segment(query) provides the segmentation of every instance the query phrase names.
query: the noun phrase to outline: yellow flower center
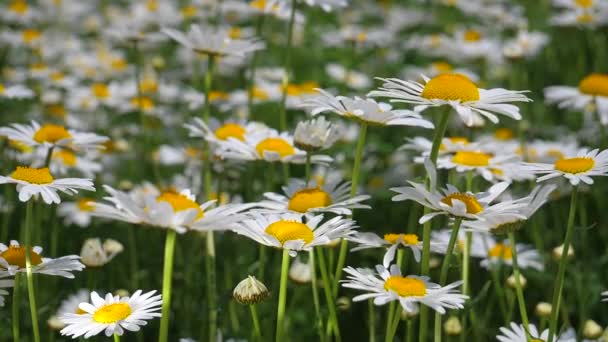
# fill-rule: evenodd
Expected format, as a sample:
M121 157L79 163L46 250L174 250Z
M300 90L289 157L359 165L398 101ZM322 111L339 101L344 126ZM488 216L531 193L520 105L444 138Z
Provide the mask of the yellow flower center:
M467 30L466 32L465 30L463 37L466 42L477 42L481 40L482 36L482 35L479 31L473 30Z
M279 154L281 158L295 154L295 149L288 142L281 138L266 138L256 145L256 151L258 152L259 156L263 156L265 151L271 152L275 152Z
M55 143L63 139L72 138L71 134L66 130L66 128L60 125L46 124L36 131L33 137L34 140L39 143L47 142L51 143Z
M67 111L63 105L59 104L51 104L46 107L47 110L49 114L55 117L59 118L63 118L67 115Z
M575 4L579 7L584 8L589 8L593 6L593 0L575 0Z
M308 81L310 82L304 82L300 84L288 84L286 88L286 91L288 95L293 96L299 96L301 95L314 93L316 88L319 88L319 84L313 81Z
M513 252L511 246L508 246L501 243L497 243L493 248L491 248L488 252L489 257L496 258L500 258L506 260L511 260L513 255Z
M301 240L308 244L313 241L314 237L313 231L305 224L298 222L282 220L273 223L268 226L265 230L266 233L270 235L275 237L283 246L286 241Z
M404 244L411 245L417 245L419 242L418 236L415 234L399 234L391 233L389 234L385 234L384 236L384 240L392 244L396 244L400 237Z
M355 41L359 42L363 42L367 41L368 36L367 35L365 32L359 32L355 37Z
M182 15L186 18L191 18L196 16L198 11L195 5L189 5L187 6L182 8L181 11Z
M267 4L266 0L254 0L249 3L249 6L256 9L260 10L264 10Z
M118 57L119 58L113 58L110 62L110 68L116 71L121 71L127 68L128 65L125 59Z
M74 166L76 165L77 159L76 155L72 152L65 150L61 150L54 153L53 152L53 157L57 159L61 159L61 160L65 165L70 166Z
M150 97L144 96L140 96L142 97L135 96L130 100L130 104L134 107L145 111L154 109L155 106L153 101Z
M200 219L204 216L204 212L197 203L186 196L172 191L164 191L161 195L157 197L157 202L163 201L169 203L175 212L183 211L190 209L194 209L198 212L196 219Z
M332 204L332 200L329 194L318 187L317 188L305 189L298 191L293 195L289 201L288 205L288 209L302 213L304 213L311 209L315 208L326 207Z
M477 200L474 196L464 193L453 193L441 199L441 202L453 207L453 200L458 200L466 205L466 209L468 214L477 214L483 211L483 207Z
M149 0L147 1L146 2L146 7L148 10L149 11L154 12L158 10L159 6L159 5L158 1L154 0Z
M582 93L595 96L601 96L608 97L608 74L593 73L589 75L579 82L579 89Z
M449 101L460 101L462 102L475 101L479 100L479 91L476 85L466 76L459 74L442 74L433 78L427 82L422 92L421 96L428 99L437 99Z
M16 266L22 268L26 268L26 255L25 257L26 249L20 246L9 246L7 250L3 251L0 255L9 265ZM40 255L36 253L30 248L30 259L31 265L37 265L42 263L42 259Z
M27 29L22 32L22 38L24 42L29 43L39 39L41 36L41 35L40 31L32 29Z
M90 212L94 210L95 208L93 199L89 198L81 198L77 203L79 210L86 212Z
M239 140L244 141L244 136L246 132L245 128L235 123L227 123L215 130L215 135L218 139L222 140L226 140L231 137Z
M213 102L223 100L228 100L229 98L229 94L225 92L219 91L210 91L208 95L210 103L211 102Z
M8 144L15 149L23 153L29 153L33 151L33 148L21 142L13 140L8 140Z
M456 164L474 167L488 166L490 160L492 156L488 154L480 152L463 151L459 151L452 157L452 162Z
M577 158L561 159L557 160L554 165L555 169L566 173L575 174L586 172L590 170L595 166L595 162L592 158L582 157L575 157Z
M9 6L9 10L16 13L20 15L24 15L27 11L28 9L28 5L26 1L21 0L17 0L12 2Z
M440 62L435 62L431 64L433 69L437 70L440 73L448 73L452 71L453 69L452 65L448 63L443 61L438 61Z
M50 78L54 81L60 81L64 79L65 77L64 73L60 72L54 72L50 74Z
M545 154L548 156L558 159L564 159L564 157L565 155L560 151L556 149L550 149L545 152Z
M91 91L94 96L98 98L104 99L109 97L110 96L110 92L108 86L102 83L94 83L91 87Z
M140 89L142 93L153 93L157 91L158 89L158 84L155 78L150 77L140 81Z
M384 290L391 290L398 294L401 297L423 297L426 293L426 287L424 282L418 279L406 277L398 276L391 276L384 282Z
M3 84L0 83L0 94L4 93L5 92L5 88Z
M585 14L584 14L577 16L576 21L581 24L587 24L592 23L595 21L595 17L592 15L588 13L587 13Z
M48 184L53 183L54 179L47 167L43 168L34 168L21 166L17 166L16 170L11 174L11 178L33 184Z
M253 91L252 92L253 98L261 100L268 100L269 98L269 94L263 89L259 87L253 87Z
M229 38L233 39L237 39L241 38L242 34L242 32L240 28L238 27L231 27L228 32L228 34Z
M460 144L465 145L469 144L469 140L465 137L449 137L451 138L446 138L453 144ZM443 142L440 146L440 150L443 151L447 150L447 148Z
M43 71L47 69L47 66L43 63L34 63L30 65L30 69L33 71Z
M494 134L495 138L499 140L509 140L513 138L514 134L512 130L507 128L500 128L496 130Z
M120 302L121 303L117 303L105 305L95 311L93 315L93 320L98 323L106 324L115 323L125 319L131 315L132 310L129 304Z

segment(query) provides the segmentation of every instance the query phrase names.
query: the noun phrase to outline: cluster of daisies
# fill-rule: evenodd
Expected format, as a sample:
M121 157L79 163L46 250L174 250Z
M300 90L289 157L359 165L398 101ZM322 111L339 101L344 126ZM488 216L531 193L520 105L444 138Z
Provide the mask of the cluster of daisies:
M533 29L524 7L505 1L460 0L418 1L408 6L387 1L309 0L140 1L126 2L63 0L10 0L0 6L0 43L7 47L1 55L0 101L8 108L0 129L2 163L0 210L5 216L0 238L20 237L0 246L0 306L12 305L12 339L19 340L24 320L19 318L20 287L27 287L32 341L40 342L36 293L44 290L34 278L43 275L72 279L81 272L108 272L106 265L128 248L132 259L144 253L163 265L162 284L145 284L150 290L139 289L137 272L131 271L131 291L116 290L103 295L90 275L86 287L66 298L47 322L50 329L75 339L104 335L118 340L126 331L139 332L149 321L160 317L159 342L173 341L183 315L171 293L174 278L193 269L174 269L176 240L204 239L205 275L205 323L209 341L223 340L216 268L216 253L231 263L230 256L216 248L215 234L239 245L259 248L259 259L241 268L256 271L259 279L249 275L233 289L234 301L250 307L254 341L270 340L270 332L261 329L256 307L270 297L268 247L282 252L279 283L271 286L277 297L275 341L291 339L289 313L288 281L312 285L318 340L342 339L338 311L352 293L352 302L369 301L370 341L375 339L374 309L387 305L385 340L392 341L402 318L419 324L420 341L451 335L480 338L465 327L476 323L476 304L485 299L473 289L472 278L492 277L483 291L493 291L502 326L491 333L498 341L574 341L581 335L599 337L602 328L592 321L578 330L560 323L566 273L573 249L578 198L592 192L597 177L608 175L608 150L586 146L605 146L608 121L608 73L593 72L568 78L562 85L544 84L544 94L528 91L523 68L548 53L552 32ZM571 197L568 220L554 229L563 238L554 251L558 265L551 304L542 303L539 325L529 321L525 273L536 277L548 267L539 230L533 244L525 243L528 224L543 206L562 197ZM554 0L547 3L547 26L585 30L591 36L608 24L608 4L602 0ZM118 239L92 238L82 241L81 253L49 258L34 242L50 246L53 255L69 233L44 230L46 224L70 227L122 226L130 232L126 248ZM540 117L532 111L542 94L547 108L582 114L579 133L560 126L547 133L528 125ZM156 228L165 238L164 256L135 241L134 229ZM385 200L398 209L404 226L383 234ZM442 11L468 19L463 22L443 23ZM345 63L332 60L336 50L347 57ZM485 271L472 276L473 262ZM391 65L389 74L378 65Z

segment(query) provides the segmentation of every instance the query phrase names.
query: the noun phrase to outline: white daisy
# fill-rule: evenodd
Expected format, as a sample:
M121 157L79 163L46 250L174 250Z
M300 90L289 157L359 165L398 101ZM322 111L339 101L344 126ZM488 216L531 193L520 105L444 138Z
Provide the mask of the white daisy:
M316 180L312 180L308 186L304 180L296 179L290 179L287 185L282 187L283 194L269 192L263 193L266 200L259 203L261 207L278 213L287 212L302 214L308 213L312 214L324 212L333 213L339 215L352 215L352 209L369 209L371 207L362 203L371 197L367 195L358 195L351 198L350 193L351 182L344 182L339 178L334 178L326 180L322 185L318 185Z
M549 36L545 33L537 31L530 32L526 30L520 30L515 37L505 42L503 48L503 53L505 57L513 59L522 58L531 58L536 57L549 42Z
M32 120L30 125L22 124L13 124L9 127L0 127L0 136L5 136L10 139L24 144L28 146L37 147L41 146L50 147L60 147L77 150L82 149L99 149L103 148L103 143L110 138L92 133L88 133L67 129L62 125L48 124L41 125Z
M95 191L93 183L90 179L78 178L66 178L54 179L48 168L34 168L23 166L19 166L8 176L0 176L0 184L12 183L17 184L17 190L19 194L19 200L23 202L27 201L33 196L40 195L45 203L49 204L54 203L60 204L61 200L57 192L62 192L69 195L77 194L79 190Z
M64 202L60 203L57 209L58 216L64 217L64 224L69 225L74 224L80 227L85 228L89 226L91 222L92 214L95 208L92 204L95 200L91 198L81 198L74 202Z
M435 283L430 282L430 278L412 275L402 276L398 266L392 264L390 271L381 265L376 265L376 273L369 269L365 269L348 267L343 269L348 275L346 280L342 281L342 286L367 292L353 298L353 301L360 301L373 298L374 305L384 305L390 302L398 300L404 311L411 313L418 313L420 303L427 306L444 315L447 309L463 309L465 301L470 297L459 293L454 289L461 285L462 281L455 282L443 287Z
M202 138L211 143L217 143L232 138L243 141L245 140L245 136L260 131L270 130L270 128L264 124L259 122L247 122L240 120L226 120L222 122L214 118L210 118L208 125L201 118L194 118L191 123L184 124L184 126L188 131L190 137L195 137Z
M471 241L470 256L474 258L485 258L487 255L487 250L486 246L489 244L488 239L492 239L488 234L478 233L475 230L471 236ZM431 244L435 244L438 246L443 246L445 247L435 252L446 255L447 249L451 235L452 235L453 229L449 228L450 229L433 230L431 234ZM460 228L454 249L454 253L462 253L466 243L466 232Z
M520 160L519 156L507 154L498 154L498 155L486 153L479 150L461 150L456 152L452 155L449 155L438 158L437 163L438 169L454 169L458 172L462 173L470 171L473 171L480 174L486 181L492 181L495 177L496 170L499 170L507 165L514 164Z
M443 137L438 152L439 156L454 153L461 151L473 151L479 149L479 144L475 142L471 142L468 138L459 136ZM432 145L432 141L424 137L416 137L412 138L406 138L407 143L399 147L399 150L412 150L420 152L425 157L431 155ZM416 158L415 162L423 162L425 158Z
M117 255L121 253L124 249L123 245L118 241L111 239L107 239L102 243L100 238L91 238L86 240L83 244L80 255L81 257L81 261L88 267L101 267L108 263Z
M474 193L468 192L461 192L454 186L447 184L446 189L440 190L428 190L425 184L408 181L411 186L392 188L390 189L398 194L391 199L395 201L413 200L426 207L430 208L432 212L421 217L419 221L421 224L439 215L447 215L472 220L483 220L487 216L495 215L499 213L506 215L512 215L513 218L524 218L519 214L515 210L524 204L519 203L505 202L494 204L490 204L509 187L509 182L504 182L498 183L489 188L487 192ZM425 167L431 183L430 189L436 189L436 172L428 157L425 161Z
M43 250L42 247L36 246L31 248L30 255L32 273L37 273L49 275L60 276L67 278L74 278L73 271L81 271L86 267L79 261L80 257L76 255L70 255L57 258L43 258L41 254ZM11 240L9 246L0 242L0 277L7 274L13 275L26 272L26 248L19 245L19 241Z
M421 112L428 108L447 105L452 107L459 115L466 125L470 126L484 117L495 123L499 121L496 114L504 115L516 120L521 120L521 115L518 107L508 103L515 102L528 102L532 100L522 94L528 91L514 91L498 88L488 90L479 88L466 75L445 73L430 79L423 75L425 84L397 79L379 79L385 82L380 89L372 92L368 96L390 98L392 102L401 102L415 104L415 112Z
M600 152L598 148L590 151L582 149L573 157L564 157L557 160L554 164L534 163L524 163L523 168L537 174L543 174L536 180L539 182L562 176L569 180L572 185L577 185L581 182L588 184L593 184L593 179L590 177L599 176L604 176L608 175L608 149Z
M147 320L162 316L158 311L160 310L162 303L161 295L154 295L157 291L152 291L142 294L142 290L138 290L129 297L124 297L114 296L110 293L106 294L105 298L100 297L96 292L91 292L91 303L83 302L79 304L79 309L85 312L81 314L73 313L67 313L59 318L66 323L66 327L61 330L61 334L76 338L83 336L86 338L97 335L103 331L107 337L114 335L122 336L125 330L132 331L139 331L141 326L147 325Z
M257 39L233 39L229 29L217 29L210 27L202 27L196 24L192 24L186 33L169 28L163 28L162 32L167 35L172 39L191 50L199 54L222 57L228 56L239 57L244 57L248 54L264 48L265 44L261 41Z
M35 95L32 90L22 85L14 85L8 86L0 83L0 98L17 99L26 99L31 98Z
M513 250L511 245L507 241L501 242L496 241L490 238L486 238L486 246L483 246L483 250L486 251L486 256L480 263L481 266L488 269L494 265L501 264L511 266L513 259ZM516 244L517 260L519 269L524 269L531 268L540 271L544 270L544 265L541 259L539 252L532 247L526 244ZM483 251L475 251L476 254L480 254Z
M84 156L79 155L69 150L64 149L53 152L49 167L53 174L59 174L63 175L68 174L70 170L77 170L87 177L94 177L96 173L100 172L102 169L102 165Z
M255 211L250 213L250 218L245 219L235 224L233 231L239 234L244 235L261 244L273 247L289 250L291 256L296 256L298 251L310 251L313 247L330 244L334 240L346 237L354 233L357 227L354 221L337 216L321 224L324 215L308 216L305 223L301 214L271 214L256 212Z
M540 333L536 326L532 324L528 324L528 329L524 329L523 324L518 324L511 322L509 327L500 327L500 334L495 337L500 342L526 342L530 341L551 342L575 342L577 337L566 336L566 332L552 341L548 341L549 333L549 329L546 329Z
M423 243L416 234L393 233L385 234L381 237L374 233L370 232L358 232L346 238L349 240L360 245L350 250L355 251L372 248L388 247L388 248L383 258L383 263L384 267L389 267L390 263L394 260L396 250L400 247L407 248L411 250L416 262L420 261L421 254ZM445 245L431 241L431 251L438 252L446 249Z
M376 102L372 99L365 99L357 97L352 98L341 96L335 96L322 89L317 89L320 95L310 98L302 103L300 107L309 108L313 116L325 112L333 112L343 117L371 125L385 126L390 125L416 126L433 129L434 127L432 123L422 118L418 113L408 110L393 110L389 104Z
M358 71L347 69L343 65L335 63L330 63L325 66L325 71L332 80L345 84L352 89L360 90L364 89L368 89L373 85L372 81L369 76L364 73Z
M598 113L602 124L607 126L608 122L608 74L596 73L592 73L583 78L579 83L578 87L564 86L552 86L545 88L544 93L547 102L556 104L561 108L565 108L593 113Z
M309 152L330 148L334 143L340 139L340 134L338 134L339 128L321 116L305 121L298 122L294 134L294 140L296 147Z
M14 280L12 279L6 279L12 277L12 275L8 274L0 274L0 307L4 306L4 296L8 295L9 293L5 290L4 289L10 288L14 286Z

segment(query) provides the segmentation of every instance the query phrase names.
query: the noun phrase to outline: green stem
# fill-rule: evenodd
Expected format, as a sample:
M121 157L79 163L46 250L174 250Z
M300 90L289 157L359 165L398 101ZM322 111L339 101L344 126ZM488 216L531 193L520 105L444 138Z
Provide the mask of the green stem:
M174 253L176 236L176 231L169 229L166 236L164 256L163 276L162 297L163 300L162 305L162 312L159 335L159 342L167 342L168 340L169 319L171 299L171 290L173 270Z
M287 119L286 108L287 90L289 82L289 72L290 66L291 52L293 41L293 30L295 21L296 5L296 0L291 0L291 7L290 18L288 23L287 40L285 51L285 57L283 67L284 73L282 81L282 94L279 113L280 117L279 119L280 125L279 127L281 131L287 130Z
M54 151L54 146L50 146L48 150L45 159L45 167L49 167L51 162L53 153Z
M27 286L32 326L33 333L35 342L40 342L40 338L38 322L37 307L36 302L31 260L31 253L32 249L31 238L31 234L34 227L32 226L33 218L33 206L34 202L31 200L27 202L26 209L26 220L25 241L24 241L26 253L25 252L26 264L26 268Z
M257 64L258 52L254 50L251 60L249 68L250 68L250 74L248 94L248 100L249 120L255 120L253 109L253 105L255 85L255 79ZM256 37L260 37L264 22L265 15L261 14L257 19L256 28Z
M319 248L317 248L317 252L319 264L319 269L321 270L321 274L323 283L323 287L327 303L329 314L329 318L326 330L326 334L330 335L332 328L337 342L341 340L339 325L339 320L338 322L335 306L335 301L334 294L331 289L331 281L329 278L328 270L323 251Z
M389 320L392 320L391 326L391 330L387 332L386 339L385 337L385 342L391 342L394 340L394 336L396 333L399 322L401 317L401 313L402 309L401 305L398 305L393 317L388 317Z
M360 167L366 139L367 129L368 128L366 123L361 123L353 167L351 183L350 198L354 197L357 193L359 179ZM335 273L334 284L332 290L335 298L338 292L338 285L341 278L342 270L344 266L348 247L348 241L344 239L341 242L337 265Z
M373 303L373 299L368 299L368 318L369 338L369 342L375 342L376 340L375 318L375 307ZM386 319L390 321L390 316Z
M313 301L315 310L315 314L317 318L317 322L316 324L319 336L319 341L324 342L325 338L323 324L323 318L321 314L320 303L318 288L318 281L316 271L315 257L314 248L309 251L309 261L311 269L311 284L313 295Z
M462 218L457 218L454 223L451 234L446 251L445 257L442 264L441 269L439 283L443 287L446 283L449 271L449 267L458 236L461 223L462 223ZM441 342L442 338L442 332L441 334L442 324L442 315L438 313L435 313L434 332L434 342Z
M209 338L209 342L215 342L217 339L217 295L216 272L216 264L215 262L216 258L214 238L214 232L208 230L206 240L206 256L205 260L206 266L207 298L208 304Z
M120 342L120 337L119 335L115 333L113 336L114 342Z
M12 309L12 322L13 342L20 342L19 319L20 295L20 273L15 274L13 290Z
M311 153L307 151L306 155L305 174L306 187L307 186L308 186L311 176Z
M523 325L526 332L528 331L529 322L527 313L526 308L522 285L520 281L520 272L517 259L517 253L516 242L515 237L513 231L508 234L512 252L512 261L516 287L516 292L520 313ZM530 338L529 333L527 333L527 340L531 339Z
M251 304L253 305L249 305L250 307L251 314L254 327L254 333L255 341L260 342L262 341L261 329L255 304Z
M447 107L441 114L439 122L437 126L433 140L430 157L430 160L436 168L436 164L438 156L439 149L448 124L451 107ZM430 262L431 221L429 220L423 224L423 245L421 261L421 276L428 276L430 272L429 262ZM420 310L420 321L419 342L426 342L426 338L428 327L428 308L423 305ZM430 209L425 206L424 211L424 215L430 213ZM427 176L427 187L430 187L430 180Z
M578 186L574 186L572 190L569 214L566 233L563 243L563 249L558 268L558 274L555 282L552 303L552 308L549 332L549 341L553 340L553 336L557 334L557 328L562 291L563 289L564 279L567 263L567 259L569 248L574 226L574 222L578 196Z
M287 284L290 258L288 249L283 249L282 258L281 270L279 295L277 311L277 317L275 341L280 342L284 341L283 336L283 328L285 312L286 301L287 291Z

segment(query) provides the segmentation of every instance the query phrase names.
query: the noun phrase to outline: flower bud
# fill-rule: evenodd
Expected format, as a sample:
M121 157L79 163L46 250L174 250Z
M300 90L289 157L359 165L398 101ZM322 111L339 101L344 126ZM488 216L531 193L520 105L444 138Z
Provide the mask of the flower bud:
M310 282L312 278L311 264L302 262L299 257L296 257L292 263L290 267L289 274L289 278L296 283L305 284Z
M550 303L544 302L540 302L535 306L535 311L536 315L542 318L548 318L551 316L552 306Z
M513 289L517 289L517 285L516 278L514 274L512 274L507 278L506 282L509 287ZM527 281L525 277L521 274L519 274L519 283L522 289L526 287Z
M459 335L462 331L462 326L458 317L454 316L448 318L445 322L443 326L446 335L453 336Z
M584 325L583 328L583 337L594 340L599 338L603 334L603 330L601 326L593 320L587 320Z
M269 291L265 285L253 276L249 276L241 281L235 288L233 292L233 298L241 304L248 305L256 304L261 302L269 297Z
M119 289L115 291L114 290L114 295L116 295L120 297L126 297L130 296L130 292L128 290L124 289Z
M337 303L336 303L339 310L344 311L346 311L350 309L351 303L351 299L347 297L342 296L337 299Z
M47 321L47 324L50 329L53 330L60 330L64 328L65 327L65 323L59 319L56 315L52 315Z
M429 261L429 267L432 269L434 269L440 266L441 264L441 259L436 257L431 257Z
M564 247L563 243L562 245L558 246L554 248L552 253L553 257L555 260L559 260L562 258ZM575 253L572 245L570 245L568 249L568 253L567 257L568 259L572 259L574 257Z

